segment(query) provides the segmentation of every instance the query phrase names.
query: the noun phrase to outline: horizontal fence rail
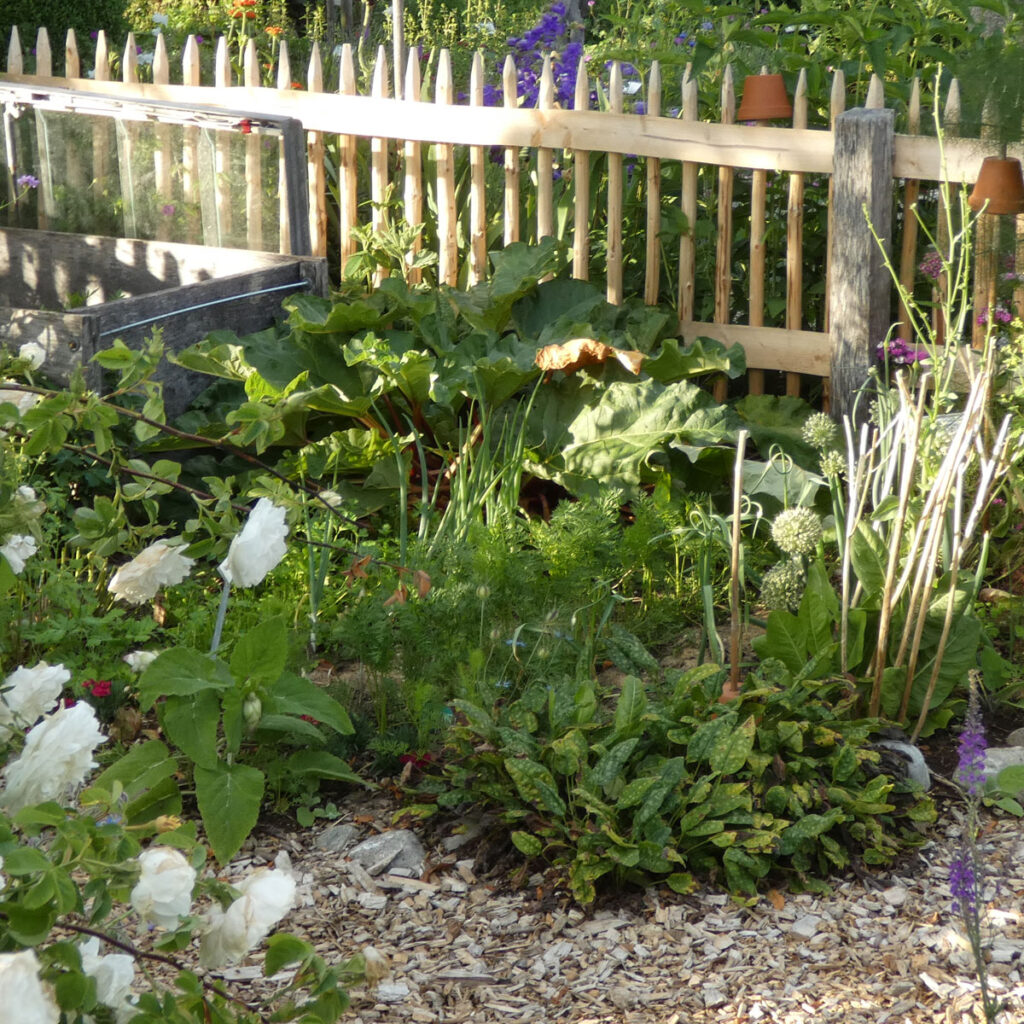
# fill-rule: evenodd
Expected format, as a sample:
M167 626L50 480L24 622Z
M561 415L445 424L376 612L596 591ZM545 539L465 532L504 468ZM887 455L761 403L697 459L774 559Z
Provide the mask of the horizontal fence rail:
M279 46L274 89L262 85L255 43L250 39L235 75L224 38L217 44L212 83L202 84L197 41L189 37L175 84L162 35L155 40L151 82L141 82L134 38L129 38L120 62L121 82L111 81L107 36L99 32L91 77L84 77L73 32L65 46L65 77L54 75L48 35L40 29L30 76L16 31L11 35L5 79L45 89L69 88L83 113L97 95L125 102L168 102L298 121L306 135L309 235L314 254L327 256L334 225L336 253L342 265L357 251L357 228L387 231L392 207L408 225L428 224L424 236L410 243L414 253L429 243L435 252L438 281L469 285L486 277L488 248L560 233L571 247L573 276L585 279L603 270L609 302L622 302L625 253L623 193L631 187L647 211L631 227L644 232L643 245L630 250L641 275L636 291L649 305L668 297L677 304L680 332L687 341L704 336L745 348L750 392L765 390L764 371L784 372L786 394L800 394L803 375L828 379L832 374L835 283L857 273L850 263L843 239L866 228L850 214L838 224L832 196L836 156L836 119L845 116L843 73L836 73L828 128L808 128L806 86L800 77L789 127L736 124L736 97L730 69L723 78L719 122L699 121L696 84L686 74L678 117L660 116L665 103L656 62L647 76L644 113L625 112L621 66L612 65L604 110L557 108L550 59L544 64L537 110L518 107L515 66L510 57L503 68L501 106L483 106L483 64L477 54L464 102L457 102L448 54L441 52L433 82L423 87L419 54L411 50L405 73L392 76L383 47L378 54L368 95L358 95L353 50L343 46L336 89L326 90L319 50L314 46L304 82L294 81L286 45ZM953 82L944 111L946 138L892 133L871 189L890 192L902 214L886 238L902 285L913 290L921 246L916 219L907 211L939 182L972 182L988 149L983 141L957 138L958 94ZM243 245L262 249L269 168L258 129L245 140L244 183L232 179L229 140L217 142L215 190L219 224L240 218ZM188 127L179 150L161 125L152 158L154 188L166 204L197 202L199 141ZM106 170L104 140L96 133L91 167L69 152L63 180L84 187ZM807 203L818 195L827 207L824 245L814 266L808 263ZM876 325L889 294L875 284L857 299L875 307L843 322ZM664 252L659 238L667 205L679 210L678 251ZM980 258L975 286L980 296L990 294L998 266ZM810 316L804 299L813 272L825 290L818 314ZM582 60L577 73L576 106L587 107L592 81ZM906 123L913 133L920 127L920 88L916 82ZM297 208L280 187L281 239ZM865 105L869 111L883 107L882 84L874 78ZM861 362L882 337L865 337L863 326L855 340ZM39 195L39 227L48 227L49 196ZM767 235L781 223L773 252L767 251ZM943 242L943 217L938 215L932 236ZM700 227L702 203L710 224Z

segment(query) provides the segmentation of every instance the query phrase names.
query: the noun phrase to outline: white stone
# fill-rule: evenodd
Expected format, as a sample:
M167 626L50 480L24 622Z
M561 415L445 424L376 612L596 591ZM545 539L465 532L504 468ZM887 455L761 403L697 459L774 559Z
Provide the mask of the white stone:
M405 1000L409 995L411 990L408 985L403 982L392 982L390 983L382 983L377 986L375 994L377 999L382 1002L389 1003L396 1003Z
M804 915L796 920L790 928L791 933L801 938L810 939L818 932L821 921L819 917L812 915Z
M1024 746L1009 746L1000 748L990 748L986 751L983 771L986 777L990 777L996 775L1004 768L1015 765L1024 765Z
M371 876L379 874L387 869L394 873L402 869L412 871L414 875L420 875L423 871L425 852L419 840L413 832L403 829L384 832L366 839L351 850L348 855L351 860L361 865Z
M888 904L893 907L898 907L903 905L906 901L909 894L907 888L897 885L886 889L881 894L882 899Z

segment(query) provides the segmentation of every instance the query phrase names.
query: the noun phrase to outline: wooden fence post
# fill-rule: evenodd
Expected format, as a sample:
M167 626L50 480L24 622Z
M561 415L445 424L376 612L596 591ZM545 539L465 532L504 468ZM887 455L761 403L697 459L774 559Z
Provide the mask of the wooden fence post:
M876 362L875 347L886 338L891 322L890 299L891 280L881 250L872 233L883 241L887 253L891 246L894 137L894 110L857 108L837 116L835 123L833 174L834 229L831 240L831 292L830 297L832 414L837 418L852 413L857 390L869 379L869 370ZM862 404L856 419L865 418L868 410Z

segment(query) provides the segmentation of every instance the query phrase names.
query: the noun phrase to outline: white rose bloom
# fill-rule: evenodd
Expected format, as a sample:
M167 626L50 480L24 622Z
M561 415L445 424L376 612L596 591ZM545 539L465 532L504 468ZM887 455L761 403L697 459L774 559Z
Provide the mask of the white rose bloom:
M20 575L24 569L26 562L37 550L37 542L31 535L17 534L11 536L0 548L0 552L6 559L15 575Z
M0 953L0 1022L10 1024L58 1024L60 1014L49 985L42 982L38 975L39 963L34 950L27 950L17 953Z
M0 742L7 740L17 727L26 727L35 723L43 714L52 709L60 697L63 687L70 679L70 672L61 664L50 666L46 661L41 661L32 668L21 666L8 676L0 685Z
M99 955L99 939L94 937L79 945L82 961L82 967L86 975L95 979L98 1001L114 1010L119 1023L130 1019L135 1013L131 1000L131 987L134 981L135 972L133 956L125 954Z
M39 343L30 341L21 345L19 349L19 358L28 360L32 369L37 369L42 366L46 358L47 352Z
M283 558L287 549L285 542L288 530L285 520L285 510L274 505L269 499L264 498L259 500L251 512L242 530L233 539L227 557L219 566L219 571L223 578L231 584L243 587L251 587L260 583L265 577Z
M242 895L230 905L226 912L215 906L207 917L208 927L200 946L200 961L206 968L216 968L228 962L237 961L262 941L276 924L281 921L294 906L296 894L296 883L289 871L260 869L245 879L238 887Z
M92 755L96 747L108 739L101 731L93 709L88 703L81 702L48 715L29 731L23 752L4 769L6 783L0 798L0 806L12 814L26 806L66 797L68 791L82 784L91 768L97 767Z
M138 858L141 869L140 877L130 896L132 907L144 922L170 929L176 928L181 918L189 914L192 901L192 892L196 878L196 872L178 850L163 846L155 846L144 851Z
M179 549L159 540L150 545L130 562L120 567L108 585L109 592L133 604L141 604L154 599L160 587L180 583L188 574L195 561L183 555Z
M140 673L146 669L159 656L159 652L149 652L141 650L136 650L124 654L122 660L126 662L133 671Z

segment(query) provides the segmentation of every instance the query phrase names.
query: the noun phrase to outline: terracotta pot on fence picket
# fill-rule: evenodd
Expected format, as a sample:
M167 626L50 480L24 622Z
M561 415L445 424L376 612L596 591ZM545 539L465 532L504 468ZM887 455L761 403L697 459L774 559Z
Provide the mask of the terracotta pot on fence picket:
M972 210L979 211L984 207L984 212L991 214L1017 214L1024 213L1024 178L1020 161L1014 158L998 157L986 157L983 161L977 180L967 201Z
M747 77L744 81L742 99L735 118L740 122L792 118L793 109L781 74L761 74Z

